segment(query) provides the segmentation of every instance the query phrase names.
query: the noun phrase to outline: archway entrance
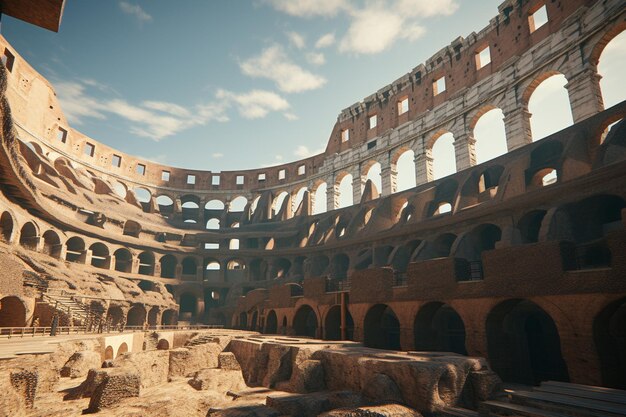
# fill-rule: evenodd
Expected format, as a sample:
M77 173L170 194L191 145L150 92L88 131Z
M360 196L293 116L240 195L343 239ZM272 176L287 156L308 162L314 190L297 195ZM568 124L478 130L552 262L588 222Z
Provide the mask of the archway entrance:
M128 311L127 316L127 326L143 326L146 320L146 309L141 305L135 305Z
M487 331L489 360L493 369L505 381L536 385L543 381L551 380L568 382L569 378L567 367L562 357L560 339L555 323L547 313L532 301L516 299L503 302L496 306L489 314L487 318Z
M396 315L390 307L384 304L379 304L370 308L367 313L364 322L364 346L380 349L400 350L400 326L399 321Z
M271 310L266 318L266 322L265 333L270 334L277 334L277 330L278 324L277 316L274 310Z
M593 328L594 340L599 358L603 385L608 387L620 389L626 389L626 297L611 304L602 310L595 318Z
M465 346L465 326L459 314L450 306L446 304L434 302L435 303L429 303L422 307L416 316L414 326L415 350L453 352L466 355L467 353Z
M26 327L26 308L23 302L17 297L10 296L0 299L0 327Z
M326 340L341 340L341 305L334 305L328 312L324 323L325 337ZM353 319L349 311L346 310L346 340L353 340L354 326Z
M302 305L298 310L294 318L293 326L296 336L316 337L318 324L317 319L315 313L311 307L307 305Z

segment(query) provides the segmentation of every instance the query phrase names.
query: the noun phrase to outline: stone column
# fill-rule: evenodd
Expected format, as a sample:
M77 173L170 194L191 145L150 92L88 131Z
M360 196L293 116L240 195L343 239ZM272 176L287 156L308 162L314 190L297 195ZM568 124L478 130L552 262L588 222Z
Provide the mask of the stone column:
M415 165L416 185L421 185L433 180L433 176L433 168L432 170L433 159L429 150L425 152L420 154L416 154L414 161Z
M392 164L390 157L388 156L385 161L381 163L381 191L381 196L387 196L393 194L397 189L397 171L396 164Z
M530 118L531 114L525 108L517 107L503 111L505 116L504 120L507 145L508 152L526 145L532 142L532 136L530 122Z
M475 140L472 134L465 130L464 132L458 133L454 133L454 143L455 153L456 171L458 172L476 165L476 161Z
M353 192L353 204L359 204L363 193L365 181L365 177L361 175L360 166L356 173L353 174L352 190Z
M327 211L331 211L338 208L339 192L339 187L335 180L334 174L327 182Z
M602 77L597 73L595 69L587 68L569 79L565 86L568 91L571 109L574 123L577 123L604 110L604 105L599 81Z

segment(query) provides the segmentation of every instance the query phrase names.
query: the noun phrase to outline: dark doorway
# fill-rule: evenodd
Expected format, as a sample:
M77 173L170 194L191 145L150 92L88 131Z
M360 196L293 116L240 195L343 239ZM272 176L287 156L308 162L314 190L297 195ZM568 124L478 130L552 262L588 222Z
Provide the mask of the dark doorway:
M315 313L311 307L307 305L302 305L295 314L293 326L296 336L316 337L318 324L317 319Z
M370 308L366 315L364 322L364 342L365 346L379 349L400 350L400 328L399 321L391 308L384 304L379 304Z
M326 316L325 323L325 340L341 340L341 305L334 305L329 311ZM348 310L346 308L346 340L353 340L354 326L353 318Z
M596 348L599 358L603 386L619 389L626 390L626 297L611 304L601 311L594 320L593 331Z
M452 352L467 355L465 344L465 326L460 316L451 306L441 303L428 303L420 309L416 317L414 325L415 349L425 351L437 351Z

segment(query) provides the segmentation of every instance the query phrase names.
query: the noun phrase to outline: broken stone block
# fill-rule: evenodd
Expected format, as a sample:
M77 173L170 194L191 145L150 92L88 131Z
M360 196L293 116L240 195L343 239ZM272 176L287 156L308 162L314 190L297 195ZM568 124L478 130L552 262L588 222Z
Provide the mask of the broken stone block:
M213 368L208 368L196 372L193 377L188 382L195 390L208 390L210 389L222 392L227 391L227 392L243 390L247 388L240 371L232 371Z
M135 397L139 396L141 383L139 374L124 372L112 372L107 370L103 380L93 393L86 413L93 413L109 407L114 404L125 398Z
M326 386L324 378L324 368L320 360L305 360L299 363L294 363L293 368L292 375L289 383L292 391L305 393L310 392L314 392L324 390Z
M218 367L225 370L241 370L240 365L235 356L232 352L222 352L218 354Z
M60 372L61 377L77 378L84 376L93 368L99 368L101 364L101 357L99 353L92 351L80 351L74 353L63 366Z
M206 368L213 368L218 366L218 356L222 349L217 343L206 343L188 347L174 349L169 351L169 377L186 376L190 377L198 370Z
M365 383L362 391L365 396L374 401L381 402L390 402L403 403L402 395L397 385L388 375L377 373Z
M401 405L395 404L390 404L386 405L380 405L368 407L347 408L337 409L320 415L320 417L422 417L422 415L416 411Z
M37 371L21 370L10 373L10 381L12 386L23 399L26 407L29 408L33 408L38 384L39 376Z
M286 415L302 417L315 417L322 413L336 408L353 407L357 407L365 402L363 398L359 393L348 391L341 391L337 392L322 392L305 395L299 394L287 394L271 395L267 397L266 402L267 405L279 411L281 415Z
M140 378L142 388L146 388L162 384L168 382L169 358L170 351L161 351L156 350L152 351L147 351L132 353L128 353L119 357L114 360L114 368L123 368L129 372L136 373Z

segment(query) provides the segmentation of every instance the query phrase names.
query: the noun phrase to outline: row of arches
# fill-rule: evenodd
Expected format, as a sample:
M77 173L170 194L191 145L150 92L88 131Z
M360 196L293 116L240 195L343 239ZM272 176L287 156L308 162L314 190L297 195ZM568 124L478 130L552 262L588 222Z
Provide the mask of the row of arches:
M570 379L568 366L562 355L560 328L549 313L536 303L527 299L508 299L497 304L488 313L483 325L488 349L487 356L492 368L507 382L535 385L547 380L566 381ZM466 335L469 331L476 333L478 329L467 328L467 323L455 308L443 302L428 302L419 309L413 320L411 350L450 352L467 355ZM593 320L593 340L600 363L603 385L622 389L626 388L626 297L606 305ZM239 326L272 334L288 332L297 336L322 338L326 340L339 340L341 336L341 306L337 305L330 307L322 319L311 305L303 304L296 311L290 324L286 316L281 319L275 310L268 310L263 323L259 322L256 310L249 318L247 313L241 313L238 318ZM401 350L408 342L402 334L405 330L399 317L391 306L386 304L377 304L368 308L361 323L356 323L365 346L380 349ZM345 314L345 333L348 340L354 340L355 322L347 308Z

